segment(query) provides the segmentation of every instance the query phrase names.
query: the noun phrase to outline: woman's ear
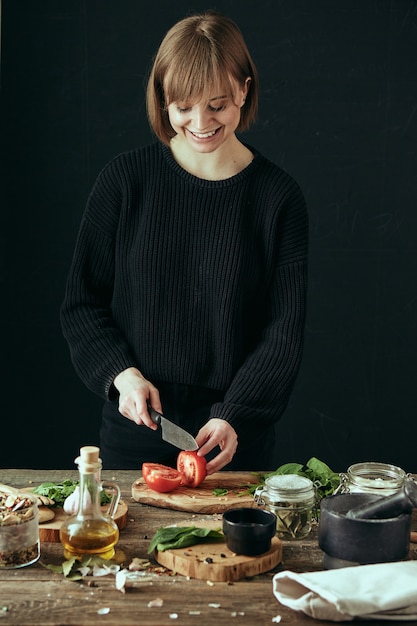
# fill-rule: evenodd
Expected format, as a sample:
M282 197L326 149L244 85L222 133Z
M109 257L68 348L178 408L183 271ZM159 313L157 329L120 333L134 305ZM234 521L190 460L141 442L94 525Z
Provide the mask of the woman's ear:
M248 92L250 87L251 79L250 77L247 77L243 85L241 92L242 98L240 106L242 107L245 103Z

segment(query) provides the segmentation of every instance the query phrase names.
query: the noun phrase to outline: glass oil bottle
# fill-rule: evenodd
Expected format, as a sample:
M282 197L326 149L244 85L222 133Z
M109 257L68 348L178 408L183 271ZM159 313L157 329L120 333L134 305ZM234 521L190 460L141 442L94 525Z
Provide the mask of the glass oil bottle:
M114 483L101 483L101 472L102 462L99 456L99 448L95 446L85 446L80 449L80 456L75 459L79 472L79 493L78 512L74 515L69 516L63 523L60 529L60 540L64 547L64 556L68 559L72 557L81 557L85 555L97 555L105 559L111 559L115 552L114 548L119 538L119 529L113 518L120 499L120 488ZM106 512L102 511L100 504L100 493L103 487L110 488L113 492L111 501Z

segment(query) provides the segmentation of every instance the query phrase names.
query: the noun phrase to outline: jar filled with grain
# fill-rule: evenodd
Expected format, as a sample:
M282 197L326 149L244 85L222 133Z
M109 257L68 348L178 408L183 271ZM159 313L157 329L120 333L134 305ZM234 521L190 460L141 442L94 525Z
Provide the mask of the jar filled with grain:
M20 568L36 562L40 556L40 548L37 499L33 494L26 493L11 489L6 491L0 490L0 568Z

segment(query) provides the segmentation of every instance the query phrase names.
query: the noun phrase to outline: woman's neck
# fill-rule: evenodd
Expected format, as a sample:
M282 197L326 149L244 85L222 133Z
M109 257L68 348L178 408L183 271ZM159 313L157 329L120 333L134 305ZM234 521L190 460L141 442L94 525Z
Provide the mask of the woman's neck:
M239 173L248 166L254 157L251 151L235 137L234 140L212 152L208 153L198 153L184 140L177 136L171 140L170 145L171 151L175 160L185 170L196 177L207 180L223 180L231 177Z

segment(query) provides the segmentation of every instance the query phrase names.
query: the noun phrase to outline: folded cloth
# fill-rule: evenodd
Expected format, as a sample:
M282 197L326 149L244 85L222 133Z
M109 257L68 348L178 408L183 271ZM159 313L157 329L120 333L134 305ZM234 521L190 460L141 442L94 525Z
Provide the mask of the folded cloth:
M417 620L417 561L405 561L400 562L355 566L329 570L299 574L289 571L282 571L273 577L273 593L280 603L294 610L303 612L313 618L334 621L350 621L354 619L383 620Z

